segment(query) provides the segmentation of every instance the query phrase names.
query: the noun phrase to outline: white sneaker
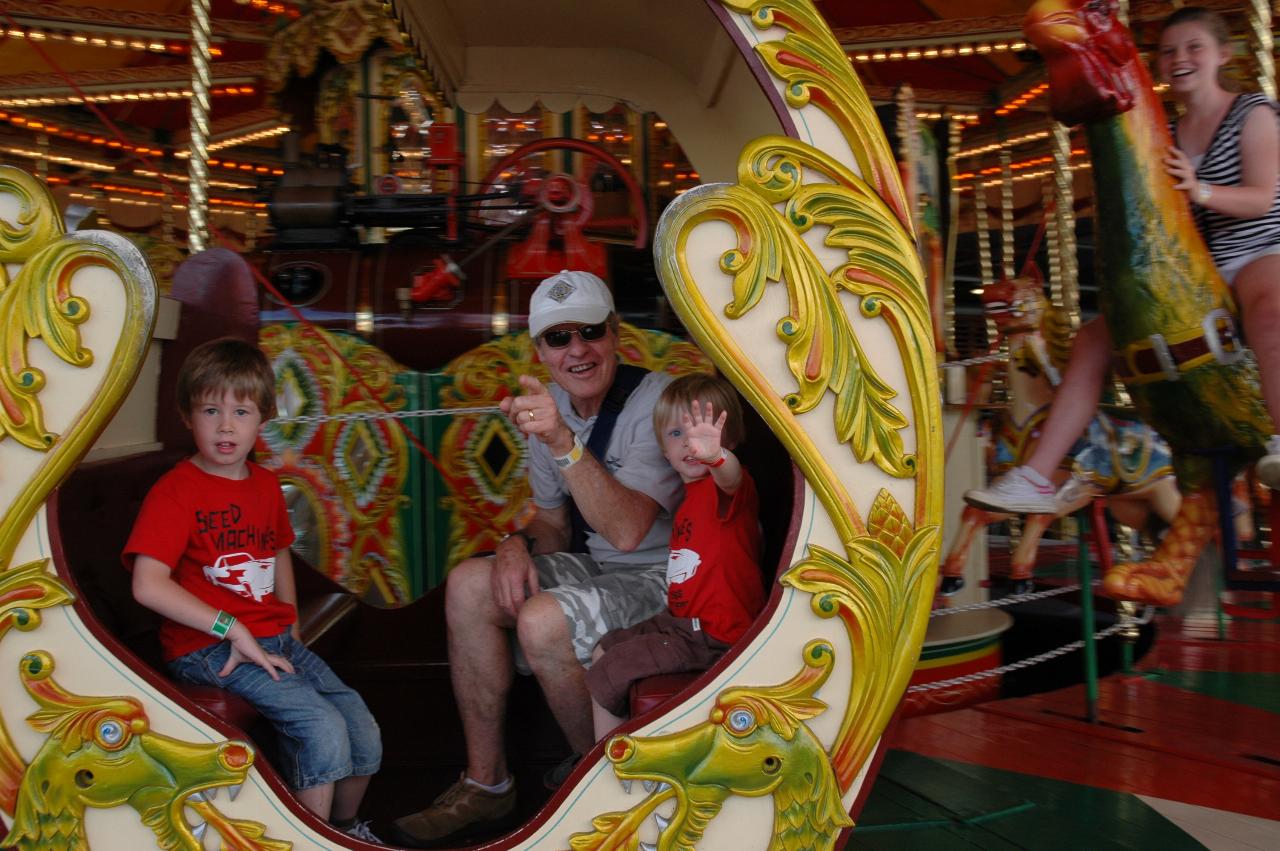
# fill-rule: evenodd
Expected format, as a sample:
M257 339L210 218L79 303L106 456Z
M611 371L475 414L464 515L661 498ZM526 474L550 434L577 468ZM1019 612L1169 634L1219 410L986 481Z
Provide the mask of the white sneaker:
M1267 453L1256 462L1255 473L1259 481L1273 490L1280 490L1280 436L1273 435L1269 440L1266 449Z
M358 819L347 827L342 829L342 832L348 835L361 840L367 843L380 846L384 845L380 838L374 834L370 828L370 822L367 820L360 820Z
M1020 514L1058 514L1058 505L1054 497L1055 489L1051 483L1039 484L1033 478L1042 478L1028 467L1020 466L999 477L986 488L969 490L964 495L965 501L973 506L992 511Z

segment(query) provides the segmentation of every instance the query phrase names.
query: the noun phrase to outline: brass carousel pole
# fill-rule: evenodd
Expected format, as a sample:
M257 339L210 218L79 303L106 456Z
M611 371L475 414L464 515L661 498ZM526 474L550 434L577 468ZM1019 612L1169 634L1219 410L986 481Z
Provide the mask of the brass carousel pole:
M981 284L984 289L995 281L989 231L990 221L990 213L987 191L979 161L974 167L975 175L974 193L975 205L975 236L977 244ZM1001 403L1005 401L1004 370L995 370L991 376L990 403ZM998 342L1002 353L1007 354L1007 341L1001 339L994 319L988 314L986 318L987 344L989 350L994 349Z
M1006 146L1001 148L999 159L1000 166L1001 212L1001 266L1003 276L1011 281L1017 274L1014 241L1014 187L1012 173L1012 151Z
M48 160L50 145L49 134L43 131L37 134L37 146L40 156L36 161L36 165L37 175L41 181L47 181L48 177Z
M1068 128L1055 121L1051 128L1051 143L1053 162L1052 188L1053 192L1053 222L1054 230L1049 246L1051 261L1051 296L1054 304L1067 313L1073 326L1079 326L1078 264L1075 230L1073 176L1071 161L1070 133ZM1053 269L1052 257L1057 254L1057 268Z
M1272 12L1269 0L1251 0L1248 9L1248 19L1251 30L1250 42L1252 47L1258 84L1262 92L1271 100L1276 100L1275 66L1273 53L1274 43L1272 28Z
M977 245L980 277L980 286L984 288L994 281L993 265L988 231L990 220L989 205L980 163L975 165L974 201L975 235ZM993 318L988 317L986 321L988 345L993 345L997 337L997 332Z
M899 138L900 156L905 164L903 179L906 189L912 226L919 236L920 230L920 208L916 169L920 154L913 89L910 85L903 85L898 88L895 96L897 111L896 131Z
M962 124L952 116L948 121L948 145L946 163L948 185L950 189L949 218L944 266L944 338L947 351L952 354L956 353L955 304L955 272L959 225L959 213L960 195L959 186L955 179L958 169L958 154L962 139Z
M209 47L210 39L210 0L192 0L192 93L190 115L190 144L188 210L188 248L191 255L206 248L207 224L208 138L210 95Z

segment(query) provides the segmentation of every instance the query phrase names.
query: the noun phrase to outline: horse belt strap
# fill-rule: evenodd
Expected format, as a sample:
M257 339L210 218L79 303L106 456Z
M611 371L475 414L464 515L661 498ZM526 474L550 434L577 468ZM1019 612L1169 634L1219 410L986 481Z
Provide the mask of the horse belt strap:
M1141 384L1159 381L1177 381L1182 373L1213 361L1223 365L1238 362L1243 356L1243 346L1236 333L1233 316L1224 308L1216 308L1204 316L1199 332L1172 342L1162 334L1152 334L1146 339L1131 344L1113 355L1113 367L1119 379L1127 384Z

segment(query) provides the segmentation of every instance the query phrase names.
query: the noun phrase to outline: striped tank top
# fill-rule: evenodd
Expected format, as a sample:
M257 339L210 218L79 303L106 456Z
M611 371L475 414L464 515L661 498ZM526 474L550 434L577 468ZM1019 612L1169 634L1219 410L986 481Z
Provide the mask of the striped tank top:
M1205 208L1193 202L1192 207L1195 223L1203 236L1217 265L1221 266L1227 261L1250 254L1271 245L1280 245L1280 193L1276 195L1269 211L1261 217L1244 219L1227 216ZM1235 186L1241 183L1240 135L1246 117L1254 107L1264 106L1275 111L1277 105L1259 93L1237 95L1196 168L1197 179L1213 185ZM1177 145L1176 121L1170 121L1170 129Z

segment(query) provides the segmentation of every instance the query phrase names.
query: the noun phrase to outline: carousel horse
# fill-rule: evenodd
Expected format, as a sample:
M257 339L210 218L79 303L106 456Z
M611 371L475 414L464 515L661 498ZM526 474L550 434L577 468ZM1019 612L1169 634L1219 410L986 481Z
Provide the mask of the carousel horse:
M1235 331L1234 301L1193 221L1190 204L1163 169L1160 159L1172 142L1164 112L1128 30L1115 19L1115 3L1104 0L1041 0L1028 11L1023 29L1047 62L1053 116L1067 125L1084 124L1094 176L1101 309L1113 342L1115 368L1143 419L1169 442L1182 503L1169 532L1149 561L1116 564L1103 579L1105 594L1118 598L1171 606L1179 601L1195 561L1217 527L1219 510L1213 487L1213 454L1224 455L1235 470L1262 455L1273 426L1260 394L1256 361L1247 355Z
M1148 426L1099 412L1054 478L1059 487L1059 514L1027 514L1022 534L1012 554L1008 578L1012 593L1029 592L1040 538L1054 520L1088 505L1093 498L1103 495L1110 497L1109 507L1119 521L1133 527L1143 527L1152 511L1166 522L1173 520L1181 499L1172 476L1168 446ZM1038 275L999 280L983 288L982 301L1001 338L1008 342L1009 358L1007 377L1009 405L1000 417L995 436L996 466L1002 469L1014 468L1030 455L1039 438L1040 426L1048 413L1059 379L1054 354L1065 351L1070 344L1071 326L1049 307ZM963 572L974 535L989 524L1009 519L1012 515L967 505L962 512L960 529L941 569L940 593L950 595L964 587Z

